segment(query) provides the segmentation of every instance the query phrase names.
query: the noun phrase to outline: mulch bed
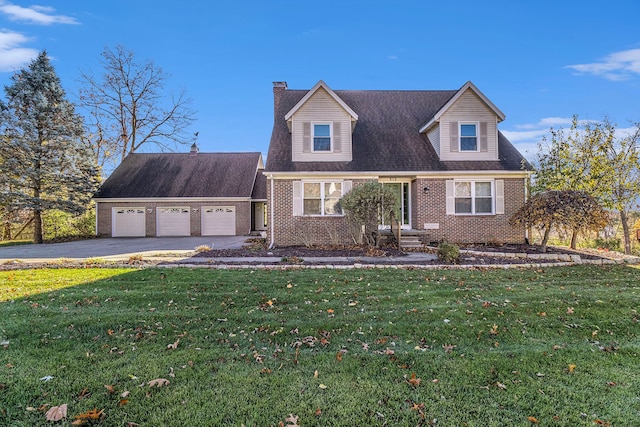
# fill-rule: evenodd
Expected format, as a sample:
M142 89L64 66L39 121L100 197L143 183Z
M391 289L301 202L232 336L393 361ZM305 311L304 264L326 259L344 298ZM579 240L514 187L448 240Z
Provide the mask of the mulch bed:
M341 257L356 258L358 263L365 264L384 263L404 264L416 262L409 259L403 259L410 252L422 252L435 253L437 249L429 248L418 250L414 249L403 251L393 247L369 248L358 246L317 246L311 247L299 246L277 247L269 249L259 244L257 240L251 241L242 249L224 249L199 252L193 256L212 259L212 263L216 263L216 258L231 257L262 257L273 258L273 263L286 264L309 264L318 262L305 260L305 258L322 257ZM486 255L473 255L461 253L461 258L458 264L465 265L531 264L529 263L554 263L558 260L515 258ZM518 253L537 254L541 253L538 246L530 245L501 245L497 246L481 245L466 245L460 248L488 253ZM604 259L596 254L555 247L549 247L546 253L553 254L578 254L584 259ZM439 260L432 261L420 261L420 265L439 265L447 264ZM339 262L331 261L330 264L351 264L352 262ZM257 264L253 261L247 261L242 264Z

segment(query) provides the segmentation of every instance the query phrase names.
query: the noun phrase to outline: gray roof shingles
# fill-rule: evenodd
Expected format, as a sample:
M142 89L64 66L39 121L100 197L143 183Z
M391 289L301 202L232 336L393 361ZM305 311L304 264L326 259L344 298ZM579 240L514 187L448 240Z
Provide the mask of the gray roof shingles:
M440 161L426 135L419 133L419 129L426 123L456 94L457 90L437 91L334 91L345 103L357 113L359 118L352 136L353 161L347 162L293 162L291 153L292 139L284 117L308 91L304 90L284 90L276 107L274 125L267 158L266 171L275 172L340 172L447 171L498 170L513 171L522 170L524 158L501 132L498 140L499 161L469 161L447 162Z
M195 154L181 153L135 153L128 155L103 184L95 195L96 198L163 198L186 197L255 197L261 199L266 199L266 186L260 186L262 190L254 188L261 153L257 152L248 153L199 153Z

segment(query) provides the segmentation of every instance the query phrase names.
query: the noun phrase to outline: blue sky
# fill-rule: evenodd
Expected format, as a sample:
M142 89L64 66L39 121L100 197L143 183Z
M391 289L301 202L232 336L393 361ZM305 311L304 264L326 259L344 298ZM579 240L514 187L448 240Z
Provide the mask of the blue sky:
M640 120L640 3L636 0L585 1L543 0L532 2L508 0L398 1L288 1L119 0L103 1L69 0L0 1L0 84L7 85L14 70L27 64L41 49L47 49L71 101L77 92L80 71L99 73L99 55L106 46L125 45L140 61L149 59L172 75L166 89L174 94L185 88L198 115L191 131L199 133L198 143L202 151L261 151L266 154L273 122L272 81L286 81L291 89L309 89L321 78L333 89L397 90L406 89L458 89L469 79L508 116L499 127L528 158L536 151L536 143L552 127L568 127L574 113L582 119L601 120L605 114L623 129Z

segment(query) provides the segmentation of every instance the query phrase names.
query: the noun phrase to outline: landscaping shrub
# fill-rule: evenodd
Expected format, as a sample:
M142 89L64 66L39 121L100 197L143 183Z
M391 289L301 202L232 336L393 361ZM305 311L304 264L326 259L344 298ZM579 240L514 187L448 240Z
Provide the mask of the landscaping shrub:
M605 249L613 251L621 251L622 246L621 245L621 238L595 238L594 243L595 247L599 249Z
M437 253L439 260L444 262L451 263L458 263L460 256L459 248L457 245L445 242L439 244Z

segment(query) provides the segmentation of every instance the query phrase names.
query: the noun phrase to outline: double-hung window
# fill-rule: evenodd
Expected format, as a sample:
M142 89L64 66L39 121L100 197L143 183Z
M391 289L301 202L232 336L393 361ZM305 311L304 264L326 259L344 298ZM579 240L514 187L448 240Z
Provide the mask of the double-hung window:
M331 123L313 123L312 127L313 133L313 152L331 152L332 148L331 139L332 126Z
M460 151L478 151L478 123L469 123L461 122L460 125L460 147Z
M319 215L323 216L338 215L342 215L342 210L339 202L342 195L343 182L304 182L302 194L303 196L303 215Z
M456 181L454 185L455 209L455 214L481 215L492 214L494 211L493 183L490 181Z

